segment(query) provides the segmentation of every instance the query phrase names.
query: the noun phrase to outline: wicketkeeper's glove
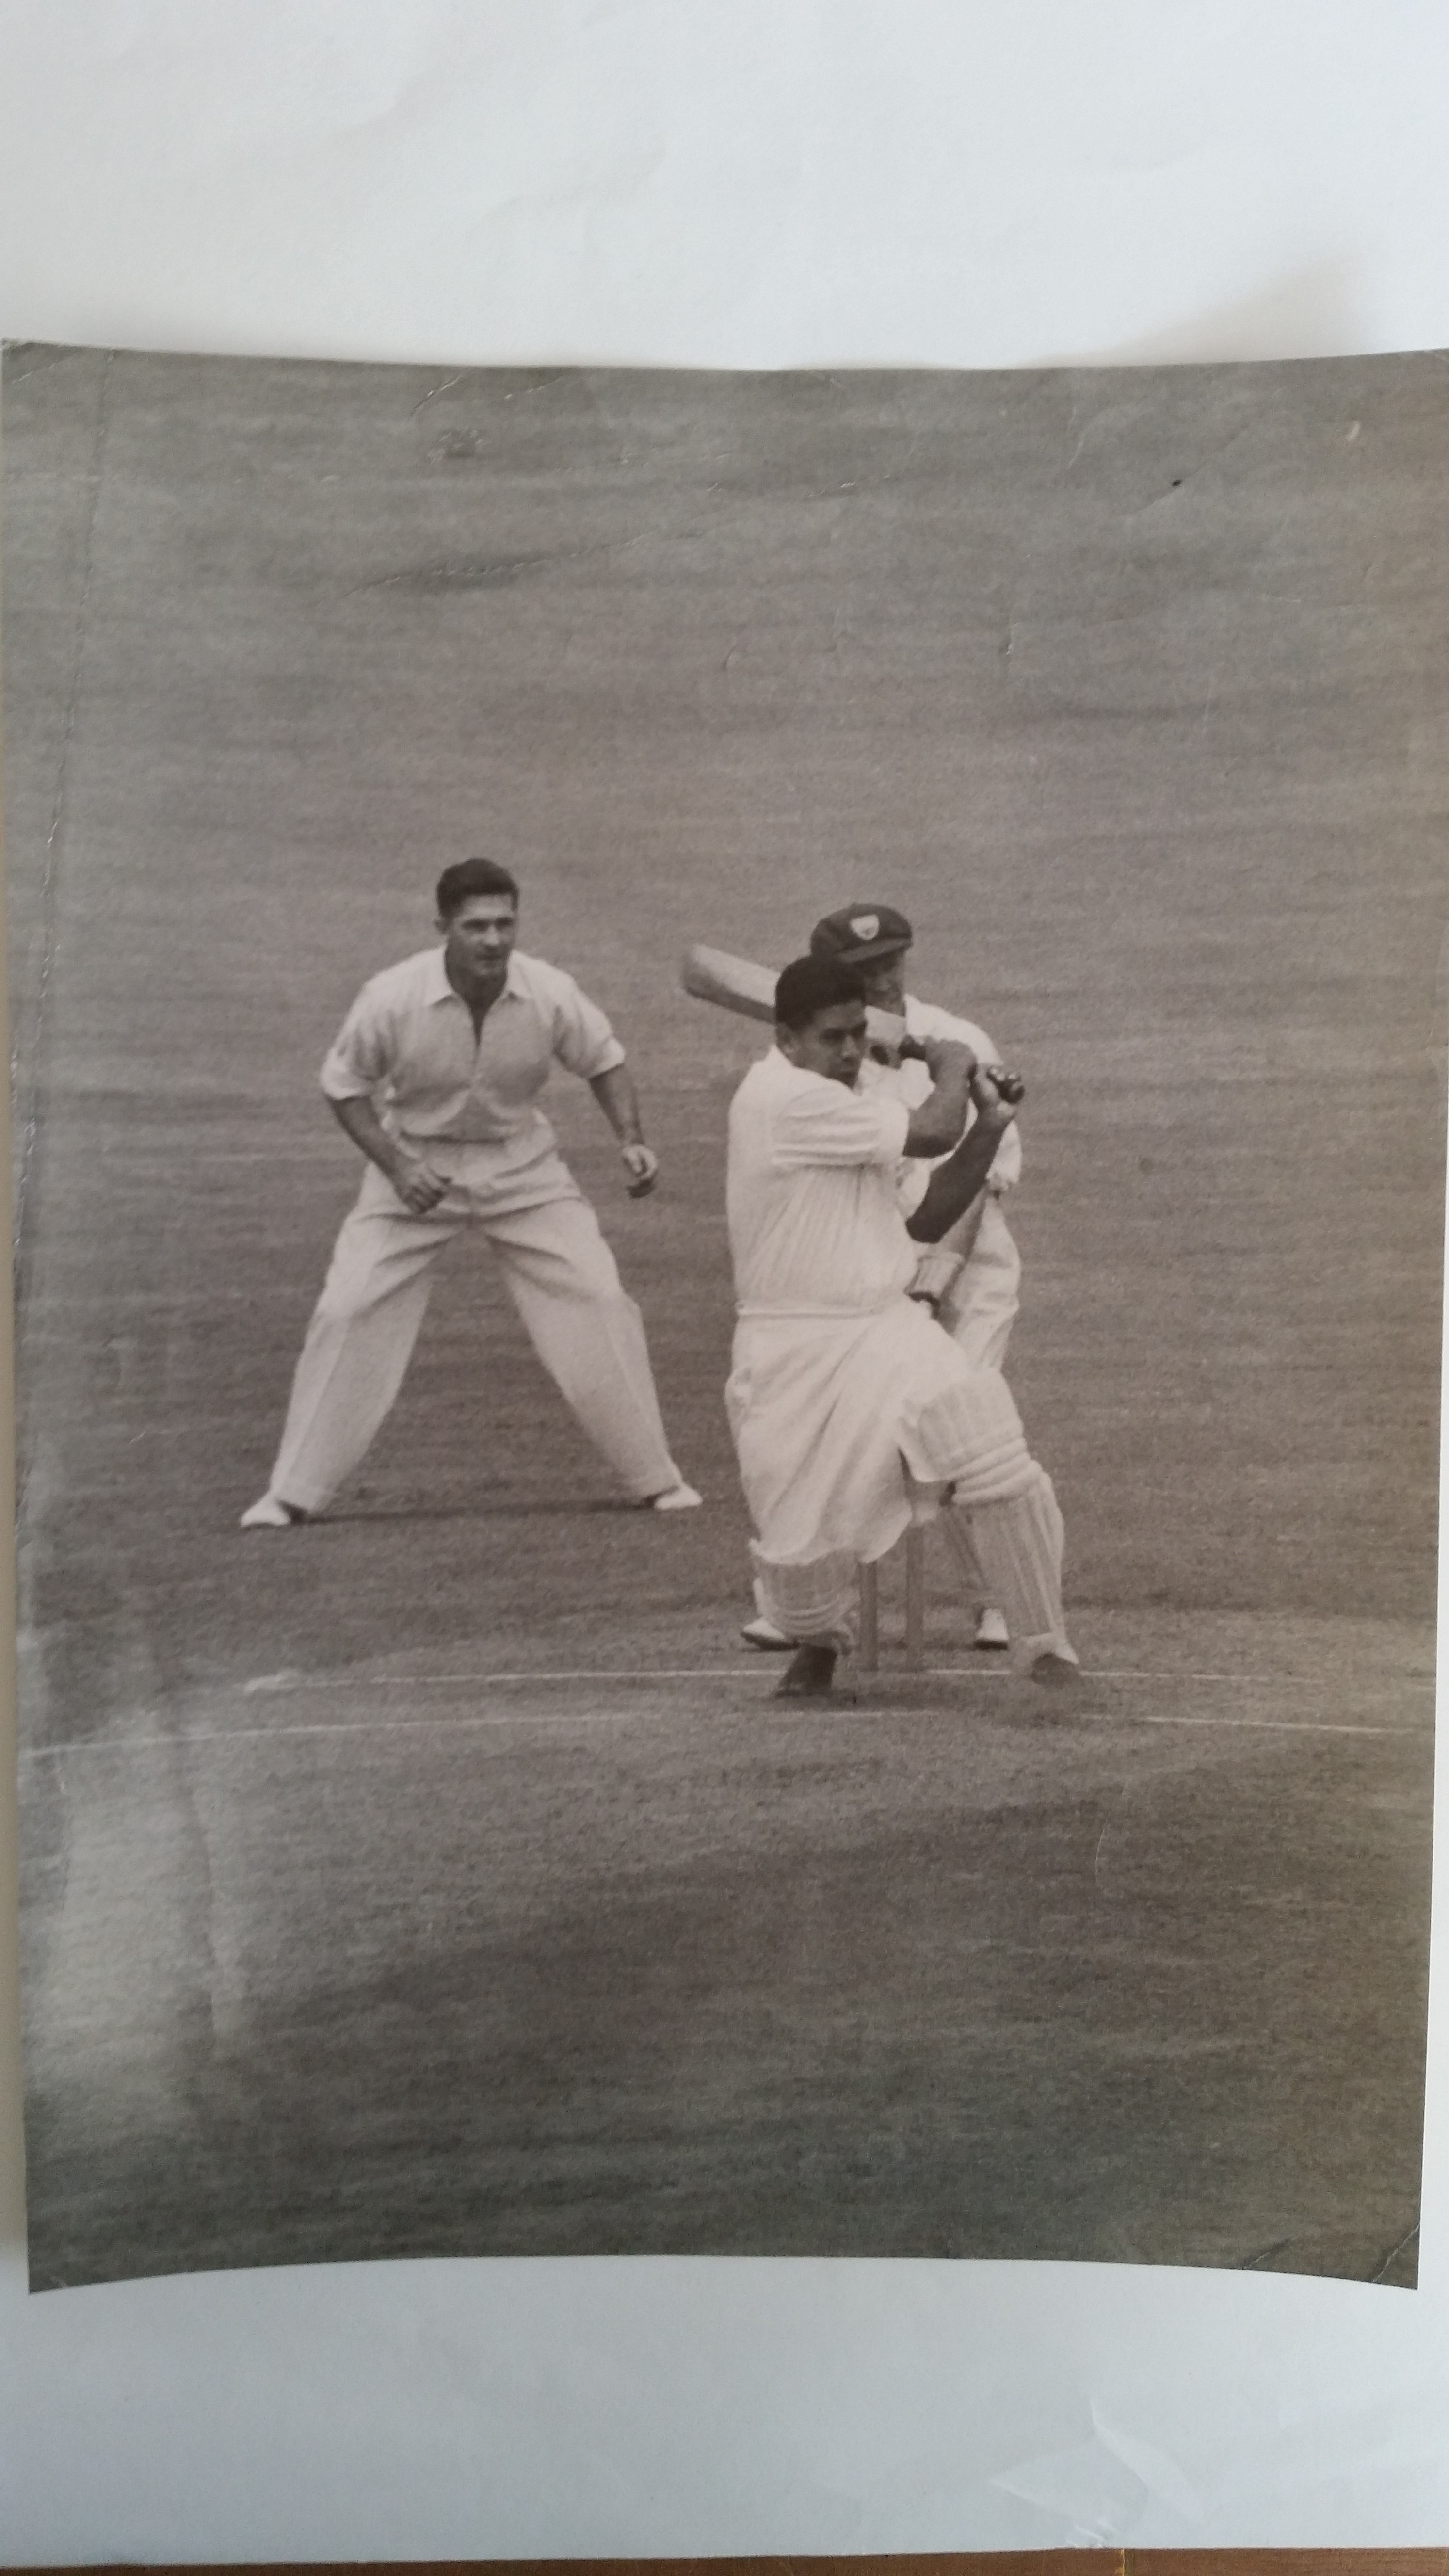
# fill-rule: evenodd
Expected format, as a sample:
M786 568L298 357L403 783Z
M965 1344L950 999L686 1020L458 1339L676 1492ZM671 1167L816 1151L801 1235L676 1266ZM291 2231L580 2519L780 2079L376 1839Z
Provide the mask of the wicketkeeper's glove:
M963 1256L936 1246L923 1251L906 1292L909 1297L928 1306L933 1314L939 1315L940 1308L953 1287L964 1265Z

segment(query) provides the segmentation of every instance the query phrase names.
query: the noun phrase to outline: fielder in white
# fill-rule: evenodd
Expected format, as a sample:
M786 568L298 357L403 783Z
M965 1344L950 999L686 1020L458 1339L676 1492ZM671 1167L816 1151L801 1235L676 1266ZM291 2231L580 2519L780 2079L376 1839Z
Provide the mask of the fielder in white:
M436 1260L463 1229L476 1224L490 1244L535 1350L582 1426L636 1502L667 1511L699 1504L668 1451L638 1306L624 1293L613 1257L536 1101L556 1061L588 1083L618 1139L632 1197L652 1191L659 1163L643 1137L635 1089L609 1022L566 973L515 950L519 891L508 870L475 858L447 868L436 889L441 943L372 978L355 1002L323 1066L322 1087L341 1126L368 1161L360 1197L343 1225L298 1364L282 1440L267 1492L243 1516L243 1527L285 1528L320 1513L369 1447L397 1395L422 1323Z
M929 1287L935 1316L968 1359L1001 1370L1019 1305L1021 1260L1001 1203L1022 1177L1022 1146L1015 1122L1008 1126L975 1200L950 1227L919 1274L918 1289ZM965 1044L986 1066L997 1061L997 1051L986 1031L905 991L906 960L915 936L909 919L889 905L846 906L819 921L810 935L810 953L853 966L860 975L867 1005L901 1019L906 1037L918 1045L929 1039ZM975 1645L984 1650L1004 1651L1009 1645L1009 1625L972 1553L966 1519L955 1515L946 1524L976 1611ZM861 1088L881 1090L917 1108L931 1087L930 1069L916 1057L902 1061L877 1048L869 1050L861 1073ZM897 1175L901 1211L909 1218L919 1205L931 1177L928 1159L903 1159ZM747 1641L763 1650L784 1650L791 1642L764 1613L757 1586L756 1615L742 1630Z
M969 1360L909 1291L921 1243L938 1240L978 1194L1013 1114L967 1046L925 1040L932 1089L920 1107L857 1087L867 1045L863 983L853 968L812 956L787 966L778 982L776 1044L740 1084L729 1117L728 1213L739 1317L726 1404L756 1537L752 1550L766 1614L796 1646L780 1695L813 1697L830 1691L837 1656L855 1643L857 1565L886 1555L910 1523L949 1510L966 1518L974 1551L1010 1621L1017 1658L1042 1682L1069 1681L1076 1670L1059 1595L1063 1528L1049 1478L1028 1452L1017 1410L1000 1371ZM909 1221L897 1203L897 1162L945 1155Z

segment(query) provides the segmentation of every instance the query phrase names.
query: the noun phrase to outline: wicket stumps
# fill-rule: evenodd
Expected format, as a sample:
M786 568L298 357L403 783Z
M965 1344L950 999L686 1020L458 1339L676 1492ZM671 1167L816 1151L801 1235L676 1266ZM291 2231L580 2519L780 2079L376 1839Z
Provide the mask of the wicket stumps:
M905 1663L908 1670L921 1671L925 1663L925 1526L912 1522L903 1540L905 1581ZM859 1565L859 1638L857 1664L860 1671L873 1674L879 1670L880 1632L878 1566L873 1563Z

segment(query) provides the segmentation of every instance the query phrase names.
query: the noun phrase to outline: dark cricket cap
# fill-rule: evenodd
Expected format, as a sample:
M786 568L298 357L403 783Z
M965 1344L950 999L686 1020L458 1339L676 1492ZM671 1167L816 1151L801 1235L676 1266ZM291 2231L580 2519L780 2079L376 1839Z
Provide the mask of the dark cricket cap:
M844 908L821 919L810 935L811 954L857 965L901 951L913 944L912 924L898 911L886 905L857 904Z

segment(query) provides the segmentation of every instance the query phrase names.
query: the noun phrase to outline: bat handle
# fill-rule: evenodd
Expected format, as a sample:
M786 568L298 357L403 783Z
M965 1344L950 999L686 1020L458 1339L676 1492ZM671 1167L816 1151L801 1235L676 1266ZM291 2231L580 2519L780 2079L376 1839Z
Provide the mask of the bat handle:
M997 1080L996 1086L1002 1100L1013 1106L1018 1105L1024 1096L1025 1086L1021 1076L1005 1071ZM908 1037L901 1042L896 1052L898 1061L927 1061L926 1050L920 1041Z

